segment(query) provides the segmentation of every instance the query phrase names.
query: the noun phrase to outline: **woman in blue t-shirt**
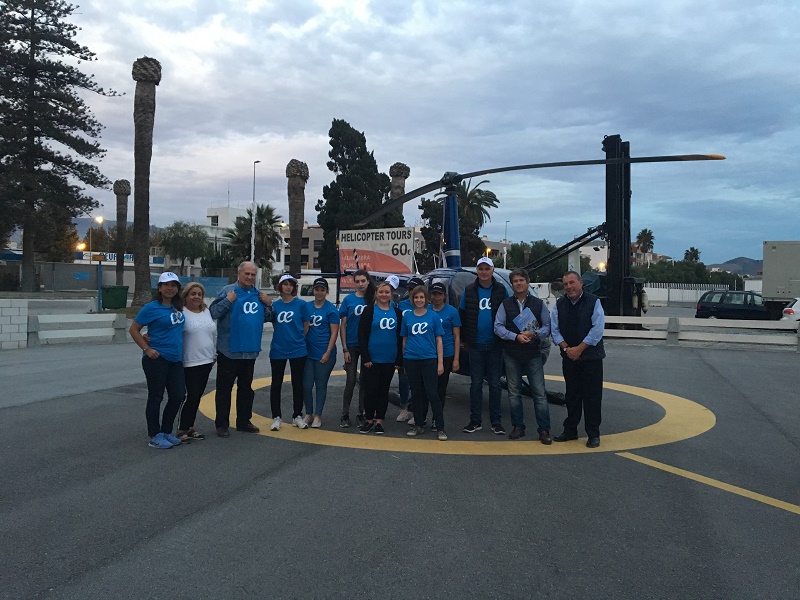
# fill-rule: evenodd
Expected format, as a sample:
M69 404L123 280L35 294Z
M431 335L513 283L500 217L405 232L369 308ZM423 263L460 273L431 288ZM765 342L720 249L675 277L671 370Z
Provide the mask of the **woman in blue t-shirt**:
M361 352L358 335L360 317L365 307L370 305L374 302L375 287L367 270L359 269L352 275L356 291L348 295L342 302L339 309L339 314L341 319L340 334L342 346L345 370L347 375L343 397L343 406L340 427L349 428L351 423L349 411L358 375L358 363ZM359 391L358 424L362 425L364 421L364 388L362 380Z
M340 317L334 305L326 299L329 287L327 280L321 277L316 279L313 284L314 300L307 303L310 310L310 326L306 338L308 353L305 367L303 384L306 415L305 420L312 428L320 428L322 424L321 417L326 399L328 382L336 360L336 342L339 331ZM316 386L316 409L314 405L314 400L312 390Z
M392 302L392 287L387 281L377 285L375 293L375 302L364 309L358 326L358 339L363 363L363 380L366 422L359 428L359 432L365 434L374 430L375 435L385 433L382 423L385 418L388 402L388 392L394 372L401 358L400 327L402 313Z
M412 396L414 400L412 404L415 422L408 432L408 436L416 436L425 432L421 425L425 422L429 403L432 409L434 425L438 432L438 440L447 440L444 425L442 406L438 393L438 376L444 373L442 336L444 332L440 318L434 311L428 309L428 296L424 286L416 286L410 294L413 310L406 313L403 318L400 334L402 338L403 360L404 367L408 375Z
M281 277L278 284L280 298L272 303L272 312L270 317L274 330L270 348L270 360L272 376L270 398L273 422L270 430L279 431L282 420L281 405L281 393L286 364L290 363L293 401L292 425L303 430L309 426L302 417L303 407L303 378L306 359L308 352L306 344L306 335L309 329L310 313L307 303L296 297L298 285L294 276L286 274Z
M146 417L150 448L167 449L180 444L181 440L172 434L175 419L180 409L185 393L182 337L185 318L182 312L183 302L179 294L180 288L179 278L173 273L165 272L159 276L155 299L143 306L135 318L129 330L132 339L143 350L142 365L147 380L148 394L146 409ZM166 389L168 399L160 419L160 406ZM147 340L140 332L147 326Z

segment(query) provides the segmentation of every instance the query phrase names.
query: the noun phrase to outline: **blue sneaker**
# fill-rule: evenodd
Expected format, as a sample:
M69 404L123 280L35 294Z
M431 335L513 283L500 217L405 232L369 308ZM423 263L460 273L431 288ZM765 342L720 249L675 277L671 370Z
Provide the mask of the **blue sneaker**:
M159 449L170 449L174 446L161 435L160 433L150 439L149 444L148 442L149 447Z
M170 433L161 433L161 437L173 446L178 446L183 442L179 438L174 435Z

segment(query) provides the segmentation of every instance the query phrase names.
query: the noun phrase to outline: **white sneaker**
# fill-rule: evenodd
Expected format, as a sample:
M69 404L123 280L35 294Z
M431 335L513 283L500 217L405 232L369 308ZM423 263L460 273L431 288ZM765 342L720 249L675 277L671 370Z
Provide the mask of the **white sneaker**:
M300 429L304 429L308 427L308 425L304 419L300 416L299 415L292 420L292 425L299 428Z
M320 417L315 415L313 418L313 421L311 425L312 428L321 428L322 424L321 418Z
M397 418L397 422L404 422L409 420L410 414L408 410L406 409L401 409L401 410Z
M414 426L415 424L415 420L413 414L408 420L408 425L410 426Z
M281 423L282 422L281 417L275 417L272 424L270 428L270 430L274 431L278 431L280 429Z

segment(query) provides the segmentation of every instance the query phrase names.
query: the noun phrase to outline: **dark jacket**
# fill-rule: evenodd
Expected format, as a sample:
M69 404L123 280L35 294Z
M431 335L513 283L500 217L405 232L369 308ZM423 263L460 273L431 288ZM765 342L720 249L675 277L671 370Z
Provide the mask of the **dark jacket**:
M541 344L538 339L530 343L523 344L518 342L504 339L502 343L504 353L510 357L521 360L524 360L541 354ZM516 297L505 298L502 304L504 308L506 316L505 328L517 334L521 331L513 321L520 313L520 309ZM541 299L535 297L529 294L525 302L525 307L529 308L539 322L540 318L544 304Z
M476 345L477 333L479 304L477 287L479 284L476 276L476 280L464 288L465 309L459 311L462 324L461 329L461 341L468 346ZM490 300L491 306L491 318L493 324L498 309L506 297L506 288L492 276L492 283Z
M560 297L555 304L558 312L558 326L561 334L568 346L573 347L578 346L588 334L592 326L592 316L598 297L585 291L578 302L573 305L567 296ZM605 358L603 340L601 339L597 345L587 347L580 356L580 361L599 360Z
M358 338L362 364L372 361L369 351L369 344L374 316L374 310L375 304L370 304L364 310L361 315L358 328ZM400 335L400 330L402 319L402 313L399 308L392 304L397 320L396 326L397 346L397 351L395 363L398 367L402 365L402 339Z

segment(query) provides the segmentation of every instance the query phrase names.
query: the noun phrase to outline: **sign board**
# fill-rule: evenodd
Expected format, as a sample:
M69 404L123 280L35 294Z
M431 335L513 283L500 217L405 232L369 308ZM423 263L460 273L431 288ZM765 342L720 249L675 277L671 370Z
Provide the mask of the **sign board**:
M414 248L414 227L359 230L340 230L338 242L340 273L361 269L377 272L401 274L413 274ZM341 277L340 286L341 292L348 293L354 290L352 277Z

